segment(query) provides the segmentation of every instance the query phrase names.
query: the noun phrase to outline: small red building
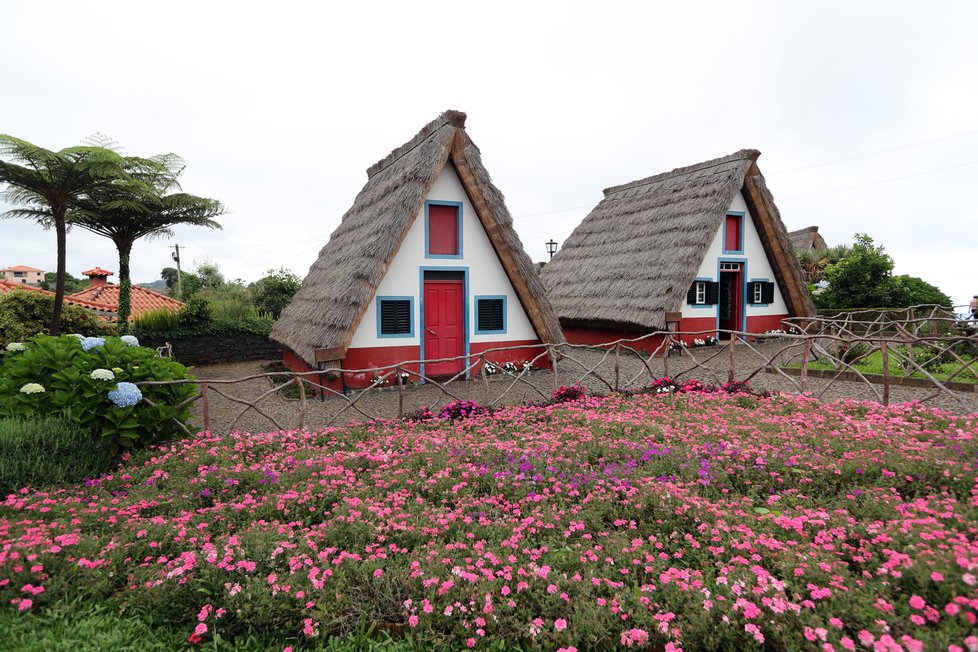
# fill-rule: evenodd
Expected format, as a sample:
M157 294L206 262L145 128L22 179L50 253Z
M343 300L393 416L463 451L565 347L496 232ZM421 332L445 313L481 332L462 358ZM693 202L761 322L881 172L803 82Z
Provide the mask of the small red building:
M575 230L540 274L569 343L598 344L669 329L702 333L699 338L722 331L761 333L780 328L783 318L814 315L814 308L780 214L757 166L758 151L745 149L733 154L604 190L604 198ZM645 340L640 348L651 352L663 342L661 336Z
M351 370L335 376L332 386L367 386L373 381L373 374L357 371L417 360L406 368L429 377L451 377L461 374L484 353L494 363L530 361L544 350L541 344L563 342L559 323L547 300L534 265L522 247L503 199L482 163L480 153L465 131L465 113L447 111L367 171L368 181L320 253L290 305L283 311L270 336L284 347L284 364L293 371L311 371L325 368ZM526 347L513 351L485 352L512 345ZM544 355L536 364L546 366L550 363Z

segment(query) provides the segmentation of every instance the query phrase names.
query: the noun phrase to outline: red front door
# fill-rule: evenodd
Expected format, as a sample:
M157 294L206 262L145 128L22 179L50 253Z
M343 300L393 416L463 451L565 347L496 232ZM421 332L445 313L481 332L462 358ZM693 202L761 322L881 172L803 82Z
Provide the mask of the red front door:
M465 339L464 334L464 286L462 280L425 280L424 285L424 298L423 331L424 357L425 361L463 356ZM425 374L431 376L450 376L459 373L464 367L464 359L436 362L425 362Z
M730 269L721 269L720 276L719 299L719 329L727 331L740 331L742 327L742 308L743 302L741 269L739 264L724 264ZM729 333L723 333L720 338L725 340L730 338Z

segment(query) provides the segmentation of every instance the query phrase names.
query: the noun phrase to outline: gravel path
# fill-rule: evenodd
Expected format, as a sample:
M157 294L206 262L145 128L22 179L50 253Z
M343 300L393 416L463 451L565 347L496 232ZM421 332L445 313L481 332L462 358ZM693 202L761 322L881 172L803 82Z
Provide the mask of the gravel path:
M579 382L595 393L609 393L614 385L616 356L601 351L574 349L558 365L557 379L548 371L533 371L518 381L506 374L491 376L486 383L480 376L472 381L454 381L446 388L454 396L448 396L435 385L405 384L403 391L403 413L408 414L426 406L434 408L458 398L475 400L482 405L509 405L548 398L556 386ZM705 383L721 384L727 381L730 363L730 350L725 346L698 349L668 357L650 359L623 352L619 360L619 387L636 388L649 385L650 379L668 375L681 380L695 378ZM273 419L284 429L299 428L301 407L299 400L271 393L256 404L266 417L252 409L240 414L247 407L210 391L208 401L211 431L228 432L232 429L256 432L276 429ZM347 397L311 398L307 400L304 427L315 428L375 418L397 418L399 406L399 393L396 386L371 389L365 393L353 389ZM762 366L786 344L770 341L765 343L735 346L735 378L741 380L753 373L749 381L753 389L793 393L801 393L800 378L764 371ZM883 385L838 380L833 385L826 379L808 378L803 389L824 400L852 399L882 401ZM262 372L266 362L244 362L196 367L193 371L201 380L236 380ZM929 399L926 403L958 414L978 412L978 392L954 392ZM243 382L211 385L228 396L252 401L273 388L267 377ZM890 389L890 403L927 399L935 393L935 388L894 387ZM196 403L197 425L202 424L202 402ZM586 373L591 367L597 368L592 376ZM352 408L349 400L357 400Z

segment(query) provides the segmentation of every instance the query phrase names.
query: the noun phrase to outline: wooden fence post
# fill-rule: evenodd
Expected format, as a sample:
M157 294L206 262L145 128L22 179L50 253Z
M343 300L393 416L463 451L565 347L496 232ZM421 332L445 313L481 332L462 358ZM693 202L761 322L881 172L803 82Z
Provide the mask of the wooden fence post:
M887 407L889 404L890 385L889 354L886 341L881 341L882 366L883 384L883 404Z
M398 390L398 419L403 417L404 400L403 393L403 379L400 365L398 363L395 373L397 374Z
M205 382L201 384L202 400L202 407L204 424L204 431L209 433L210 429L209 401L208 394L208 384Z
M671 333L667 332L664 339L663 366L663 376L667 378L669 377L669 359L671 347Z
M733 333L730 334L729 351L729 363L728 382L733 383L735 379L735 349L736 335Z
M811 341L810 337L806 337L803 352L802 364L800 374L800 388L803 394L807 391L807 373L808 371L807 366L809 362L811 350Z
M616 343L615 350L615 359L614 372L615 376L614 387L614 392L618 394L620 387L620 343Z
M305 391L305 387L300 376L296 375L294 382L300 394L300 413L298 425L298 430L303 430L304 426L307 407Z

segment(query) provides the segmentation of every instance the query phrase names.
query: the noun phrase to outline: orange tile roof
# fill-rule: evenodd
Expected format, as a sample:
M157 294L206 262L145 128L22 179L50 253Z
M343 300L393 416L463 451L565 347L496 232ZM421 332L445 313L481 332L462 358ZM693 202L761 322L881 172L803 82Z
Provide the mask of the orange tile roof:
M106 276L114 275L114 272L102 269L102 268L97 266L95 268L82 272L82 275L87 276Z
M17 265L19 266L15 266L3 269L0 269L0 272L14 271L31 272L40 272L45 271L40 269L27 266Z
M114 306L96 302L72 295L66 295L63 301L99 312L115 312L116 308ZM6 293L20 289L35 292L39 292L53 297L55 293L38 287L24 284L11 283L0 279L0 293Z
M147 311L163 308L178 310L184 306L183 302L168 296L157 293L137 285L132 285L131 313L134 318ZM74 294L67 296L65 300L85 301L99 305L101 310L114 312L118 311L119 293L119 286L106 284L95 286Z
M0 293L4 293L19 289L43 292L45 291L34 285L10 282L0 278Z

